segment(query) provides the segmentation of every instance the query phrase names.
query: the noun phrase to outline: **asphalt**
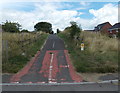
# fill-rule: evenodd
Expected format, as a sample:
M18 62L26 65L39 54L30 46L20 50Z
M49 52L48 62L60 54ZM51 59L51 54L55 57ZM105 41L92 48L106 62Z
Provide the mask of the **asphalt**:
M77 82L81 82L82 80L82 78L78 77L69 61L70 61L68 55L67 50L65 48L64 43L58 36L54 35L49 35L48 39L47 39L46 43L43 48L38 55L34 61L34 62L31 63L31 66L28 65L28 66L24 68L25 69L19 72L11 78L11 83L15 82L24 83L61 83L68 82L66 83ZM79 78L79 80L77 79L76 81L76 78ZM26 70L26 74L25 72Z
M6 90L4 91L118 91L118 86L111 83L107 83L101 84L93 83L95 84L70 84L66 85L68 84L64 85L66 84L56 85L30 85L32 84L28 85L15 85L7 86L3 86L3 91L5 87Z
M119 77L118 73L113 73L115 74L109 74L99 77L99 80L105 81L108 80L118 80L119 78Z
M9 82L7 83L3 83L2 88L3 91L10 91L8 92L2 92L4 93L8 93L11 91L118 91L118 85L110 83L100 84L95 83L93 84L78 84L83 81L81 77L78 75L76 73L70 61L69 54L68 56L68 52L65 48L64 42L58 36L54 35L49 35L49 36L43 48L40 52L40 54L38 53L34 60L27 66L22 70L16 74L11 77ZM53 84L58 84L57 83L61 85L55 85ZM28 93L26 92L21 92L24 93ZM6 79L7 81L9 80L7 79ZM19 85L20 84L22 85Z

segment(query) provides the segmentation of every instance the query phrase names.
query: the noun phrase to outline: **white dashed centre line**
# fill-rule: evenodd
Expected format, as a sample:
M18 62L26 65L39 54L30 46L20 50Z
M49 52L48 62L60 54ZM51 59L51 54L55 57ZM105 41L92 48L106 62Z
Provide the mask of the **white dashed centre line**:
M51 81L52 79L52 70L53 66L52 65L54 54L52 54L50 62L49 73L49 75L48 82L51 83L53 82Z

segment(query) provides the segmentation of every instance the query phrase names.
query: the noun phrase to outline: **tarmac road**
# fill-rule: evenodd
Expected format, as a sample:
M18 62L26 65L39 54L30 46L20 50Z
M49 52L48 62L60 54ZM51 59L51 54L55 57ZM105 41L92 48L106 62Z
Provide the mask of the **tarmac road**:
M47 39L46 43L43 48L38 54L37 52L37 57L32 61L18 73L12 77L10 82L13 83L17 82L22 83L66 83L77 82L81 82L82 80L82 78L78 75L76 73L71 63L68 55L68 51L65 49L64 42L59 38L55 35L49 35L48 39Z
M118 90L118 86L114 84L110 83L100 84L95 83L93 84L79 84L83 81L82 78L78 75L77 75L70 61L69 54L68 56L68 52L65 48L64 42L57 36L55 35L49 35L49 36L42 50L38 52L33 60L28 64L19 72L10 78L10 83L3 84L2 87L3 91L116 91ZM9 92L4 92L7 93ZM26 92L21 92L24 93Z

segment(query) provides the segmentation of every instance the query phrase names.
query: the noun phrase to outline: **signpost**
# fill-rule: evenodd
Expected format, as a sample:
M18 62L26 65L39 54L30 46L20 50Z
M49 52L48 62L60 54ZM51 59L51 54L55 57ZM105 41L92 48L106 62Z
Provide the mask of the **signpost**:
M85 50L84 49L84 43L81 43L81 51Z

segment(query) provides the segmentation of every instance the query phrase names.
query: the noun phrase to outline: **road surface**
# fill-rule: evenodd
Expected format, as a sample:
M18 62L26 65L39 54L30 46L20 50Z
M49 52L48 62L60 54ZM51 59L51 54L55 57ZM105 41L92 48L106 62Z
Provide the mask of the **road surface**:
M118 90L118 86L114 84L110 83L100 84L96 83L86 84L82 84L80 83L84 80L78 75L77 75L70 61L69 55L68 54L68 50L65 49L65 47L64 43L58 36L54 35L49 35L49 36L44 46L41 51L37 51L39 52L35 55L35 58L28 63L23 69L13 76L11 77L10 82L11 83L7 83L3 84L3 91L116 91Z
M26 66L18 73L12 77L10 82L13 83L19 82L20 83L62 83L81 82L82 80L82 78L78 75L76 73L71 63L69 58L68 51L65 49L64 42L59 38L55 35L50 35L47 40L46 43L41 51L37 53L37 57Z

